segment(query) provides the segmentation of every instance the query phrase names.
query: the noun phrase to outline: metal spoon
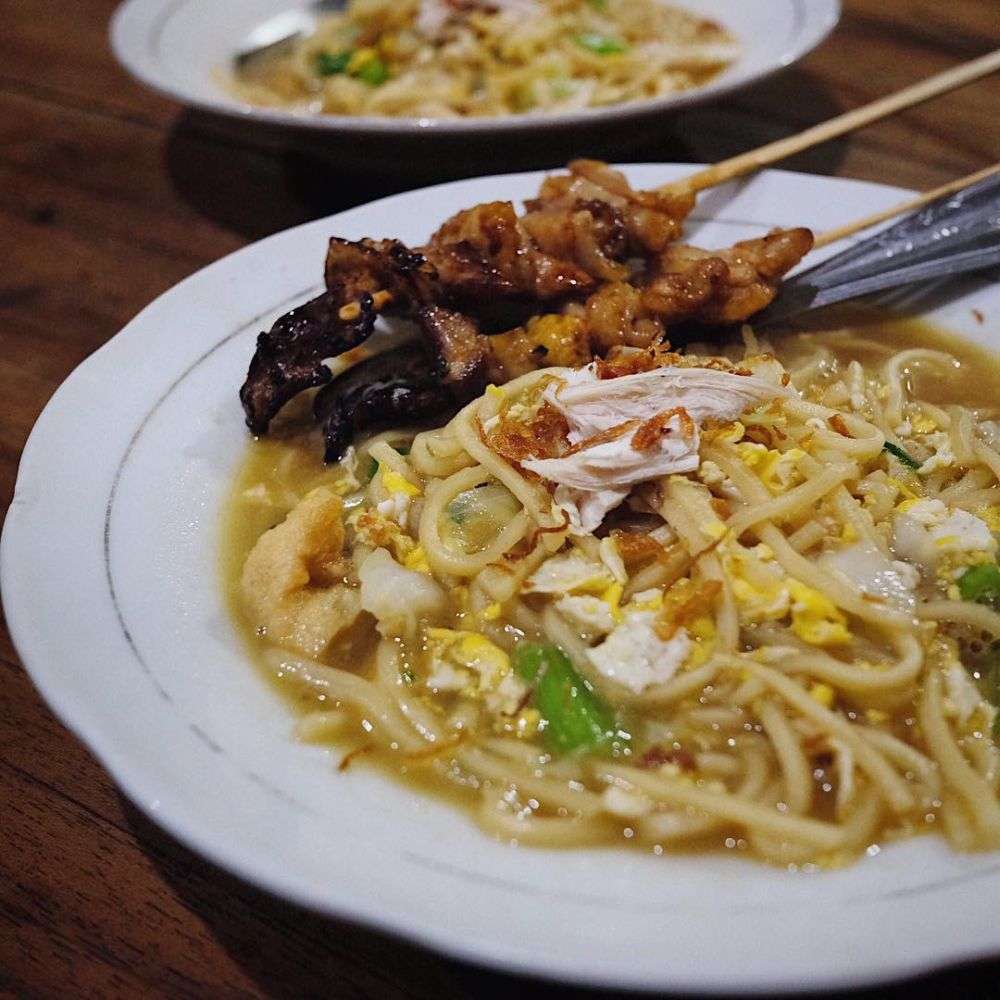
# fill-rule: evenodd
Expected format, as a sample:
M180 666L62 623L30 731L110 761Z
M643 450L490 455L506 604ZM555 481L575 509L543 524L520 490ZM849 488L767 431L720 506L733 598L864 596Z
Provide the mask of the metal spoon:
M778 299L755 320L755 325L783 321L818 308L915 283L1000 266L1000 175L994 175L955 193L948 195L812 268L787 280Z
M246 37L232 58L236 70L244 69L249 62L263 55L272 55L301 38L315 32L322 17L343 10L348 0L314 0L306 6L285 11L270 18L252 30Z

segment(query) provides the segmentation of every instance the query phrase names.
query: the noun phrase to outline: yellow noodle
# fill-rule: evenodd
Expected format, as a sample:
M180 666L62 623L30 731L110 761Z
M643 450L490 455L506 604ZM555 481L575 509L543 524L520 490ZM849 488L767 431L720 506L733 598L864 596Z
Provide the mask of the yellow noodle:
M784 789L783 799L792 813L802 814L808 811L812 797L812 782L811 767L808 759L802 750L800 741L782 710L770 700L762 699L754 708L772 744L782 772Z
M954 622L972 626L996 637L1000 637L1000 614L984 605L966 601L941 600L927 602L918 606L916 613L921 620Z
M926 675L923 696L919 704L919 719L931 754L939 765L949 789L962 800L968 810L979 837L985 846L1000 847L1000 807L992 790L982 776L968 763L953 736L946 720L941 692L941 679L938 671L932 670Z
M859 764L867 773L893 810L897 812L904 812L913 807L913 797L903 781L887 761L885 757L858 736L854 728L844 717L823 707L802 688L780 673L744 658L743 669L763 682L806 718L818 724L821 729L839 738L854 751Z

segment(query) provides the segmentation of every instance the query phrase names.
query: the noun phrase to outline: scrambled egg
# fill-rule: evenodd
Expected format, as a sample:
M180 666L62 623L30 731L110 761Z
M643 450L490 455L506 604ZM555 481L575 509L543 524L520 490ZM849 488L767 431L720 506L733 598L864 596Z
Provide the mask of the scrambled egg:
M740 458L758 477L772 494L780 494L801 483L804 479L796 464L807 454L800 448L791 448L786 453L753 442L741 442L736 448Z
M424 550L422 546L418 544L402 558L402 565L407 569L427 574L432 573Z
M788 585L792 600L791 615L793 632L804 641L812 645L824 646L848 643L851 638L844 615L825 595L793 578L789 578Z
M619 683L638 694L650 686L668 681L687 660L692 652L693 642L685 629L679 629L667 642L661 639L655 629L657 611L631 611L601 644L588 651L588 657L596 669L604 676Z
M784 572L774 560L773 551L766 544L760 544L751 549L734 543L721 549L723 564L742 619L752 623L780 620L789 613L791 598Z
M526 684L512 671L509 655L482 634L473 631L442 628L429 628L426 632L430 661L426 685L435 692L448 691L461 693L465 697L484 699L487 706L493 712L508 715L516 714L528 691Z
M362 508L350 513L346 522L354 529L356 541L361 544L373 549L382 548L388 549L396 560L405 564L418 547L417 543L403 531L399 523L378 509Z
M990 530L993 534L1000 534L1000 506L995 505L991 506L985 506L979 510L979 516Z
M812 684L809 690L810 696L821 705L826 708L832 708L836 700L836 692L834 688L827 683L817 682Z
M844 615L825 595L794 578L787 576L775 561L773 552L766 544L760 544L751 549L732 543L722 549L723 562L742 621L754 624L785 619L790 615L792 631L802 640L812 645L823 646L849 642L850 636Z
M378 514L397 523L401 527L405 529L412 499L421 494L422 490L399 473L384 465L380 465L380 473L381 482L389 497L375 505Z
M410 498L420 495L422 491L420 487L411 482L398 472L384 465L380 465L380 472L382 484L390 495L401 494Z
M928 567L935 566L951 575L964 566L979 562L994 555L998 546L988 523L960 508L950 509L941 500L927 499L903 500L897 507L893 525L893 547L895 552L908 561Z
M578 550L574 549L546 560L523 584L522 590L527 593L556 594L587 594L600 595L617 581L606 565L590 558Z

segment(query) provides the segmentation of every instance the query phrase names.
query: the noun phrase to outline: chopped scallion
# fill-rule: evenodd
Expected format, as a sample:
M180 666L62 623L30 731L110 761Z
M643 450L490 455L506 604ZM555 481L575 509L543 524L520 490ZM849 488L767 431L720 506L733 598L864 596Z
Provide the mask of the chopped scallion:
M375 57L367 61L355 74L357 78L372 86L378 86L389 80L389 70L385 63L379 58Z
M883 450L899 460L905 467L915 470L919 468L921 464L900 447L886 440L883 446Z
M597 55L611 55L625 53L628 49L628 45L613 37L594 32L588 32L575 36L574 41L581 47Z
M1000 606L1000 567L995 563L985 563L969 567L958 580L958 587L962 598L967 601L996 606Z
M566 654L556 646L522 643L514 652L514 671L523 679L535 684L534 703L542 717L544 738L553 752L564 753L579 750L594 752L612 752L626 744L629 736L616 727L613 711L575 670Z
M317 74L325 77L344 73L353 55L353 50L346 50L339 53L321 52L316 56L315 67Z

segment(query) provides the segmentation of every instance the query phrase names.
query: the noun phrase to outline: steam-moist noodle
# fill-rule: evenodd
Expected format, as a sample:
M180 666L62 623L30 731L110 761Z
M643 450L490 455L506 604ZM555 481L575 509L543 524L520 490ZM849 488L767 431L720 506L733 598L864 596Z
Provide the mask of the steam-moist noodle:
M275 54L256 58L231 78L231 90L249 103L330 114L438 118L566 111L651 98L704 85L738 56L738 44L723 27L657 0L422 0L351 0L345 11L325 19L314 34Z
M652 851L727 848L786 865L839 864L879 842L939 830L960 850L1000 847L1000 758L993 736L1000 676L1000 574L996 561L1000 514L996 362L952 341L912 347L919 327L880 325L760 342L746 329L744 346L712 359L709 346L691 345L683 355L625 350L588 371L545 369L488 390L440 428L389 430L366 441L335 467L320 466L310 434L291 418L272 437L255 443L232 500L227 557L234 601L269 672L298 697L304 710L299 732L391 766L432 792L452 791L472 807L484 830L519 843L555 847L629 842ZM629 403L622 379L663 375L676 382L693 424L666 413L571 438L584 399L600 401L586 419ZM630 462L639 478L608 498L596 531L580 527L596 499L565 484L598 472L598 447L626 449L608 475L613 494ZM759 395L729 420L704 417L705 408L725 406L724 388L752 386ZM642 462L661 462L697 442L693 468L642 479ZM706 377L718 392L712 401L684 388Z

